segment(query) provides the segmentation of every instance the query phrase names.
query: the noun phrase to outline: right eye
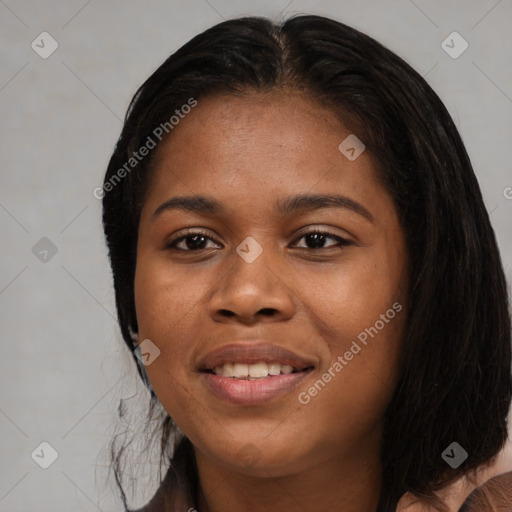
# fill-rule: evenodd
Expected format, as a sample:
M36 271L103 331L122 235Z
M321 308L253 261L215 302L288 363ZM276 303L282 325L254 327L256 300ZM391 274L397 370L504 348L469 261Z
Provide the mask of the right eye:
M184 232L186 234L180 233L165 246L169 249L186 252L197 252L212 247L206 247L208 240L216 242L207 232L200 230L189 229Z

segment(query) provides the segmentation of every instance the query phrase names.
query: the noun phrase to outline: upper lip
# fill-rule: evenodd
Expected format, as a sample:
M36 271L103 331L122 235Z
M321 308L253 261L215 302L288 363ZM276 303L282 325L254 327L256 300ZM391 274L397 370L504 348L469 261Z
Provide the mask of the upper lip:
M201 359L198 365L198 370L210 370L228 363L246 363L251 364L261 362L271 363L272 362L291 366L298 370L302 370L306 368L314 366L313 362L309 359L302 357L288 349L277 345L264 342L259 342L255 343L246 341L244 342L237 342L225 345L210 352L205 357Z

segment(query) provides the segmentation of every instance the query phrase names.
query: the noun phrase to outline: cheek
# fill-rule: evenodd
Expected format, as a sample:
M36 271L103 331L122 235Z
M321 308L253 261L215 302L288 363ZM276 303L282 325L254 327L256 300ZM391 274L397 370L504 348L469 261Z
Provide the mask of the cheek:
M333 422L348 421L343 411L351 411L351 421L378 417L384 411L391 396L398 376L402 334L406 316L404 280L406 275L399 249L394 243L387 246L386 251L368 251L367 257L358 259L345 273L343 269L324 275L320 273L310 283L308 304L318 316L319 336L318 345L326 344L324 362L318 379L313 387L302 389L304 401L310 400L309 406L314 414L331 414Z
M146 370L157 395L159 394L159 382L164 379L179 380L186 367L186 359L187 347L191 345L181 333L186 332L191 332L193 322L191 312L198 300L198 288L190 281L186 287L181 277L175 273L170 273L166 267L165 262L159 261L159 258L143 255L138 257L135 279L135 302L140 341L148 339L157 346L160 352L158 357L154 362L147 366ZM166 388L171 387L167 381Z
M144 254L138 257L135 278L135 303L140 336L153 337L163 343L170 337L176 328L181 329L191 312L194 306L201 302L201 298L204 297L204 286L194 276L175 270L171 272L170 267L164 256Z
M195 371L194 357L199 335L204 341L208 299L212 289L219 278L218 274L212 275L212 272L183 269L178 271L170 266L164 255L141 252L138 258L135 279L135 300L140 340L149 339L161 350L158 356L146 369L151 385L164 406L174 419L181 423L186 423L186 419L197 415L196 398L192 396L190 384L191 376Z
M399 329L400 323L399 319L404 313L398 314L392 307L396 301L403 306L404 292L402 285L404 273L399 265L389 262L389 258L383 257L369 251L367 255L352 262L344 268L340 267L334 270L329 269L308 274L304 272L301 276L300 292L305 308L310 310L312 318L316 317L324 332L319 332L329 344L332 351L339 353L348 349L350 342L366 329L373 327L377 321L381 337L390 336L393 340L396 336L395 330ZM384 315L385 329L381 329L382 325L381 315Z
M348 277L332 283L333 287L329 300L324 302L321 319L327 327L322 333L318 343L327 343L326 356L315 380L297 391L297 401L301 403L309 424L326 443L338 443L340 438L345 440L348 446L356 445L360 435L364 436L379 423L390 401L398 378L401 338L405 317L405 309L400 298L394 295L388 286L378 286L373 280L362 285L361 280L355 281Z

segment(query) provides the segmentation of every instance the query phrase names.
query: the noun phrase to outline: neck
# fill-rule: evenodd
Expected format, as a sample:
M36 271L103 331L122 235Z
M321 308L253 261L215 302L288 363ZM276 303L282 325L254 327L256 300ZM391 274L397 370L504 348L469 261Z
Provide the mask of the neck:
M284 510L292 512L315 511L373 512L377 511L381 487L382 477L378 451L367 449L355 450L351 457L329 458L306 470L281 476L263 477L256 477L237 472L213 462L198 450L195 450L199 477L198 495L196 500L199 512L224 512L228 510L243 510L247 512L280 512ZM368 452L374 453L371 458Z

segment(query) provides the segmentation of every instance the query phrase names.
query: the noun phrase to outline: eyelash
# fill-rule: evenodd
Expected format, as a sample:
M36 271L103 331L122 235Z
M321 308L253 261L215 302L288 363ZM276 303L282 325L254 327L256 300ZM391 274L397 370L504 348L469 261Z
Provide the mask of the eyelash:
M348 240L324 230L316 229L304 233L294 241L296 242L309 235L316 234L322 235L338 241L336 245L325 247L314 248L300 247L302 249L308 249L316 252L324 250L328 250L336 248L340 249L344 246L354 245ZM202 236L208 239L212 240L220 245L217 241L210 236L207 232L198 229L196 230L187 230L186 234L173 239L167 245L165 248L183 252L194 252L198 253L206 249L200 249L194 250L177 248L176 244L187 239L187 238L195 236Z

